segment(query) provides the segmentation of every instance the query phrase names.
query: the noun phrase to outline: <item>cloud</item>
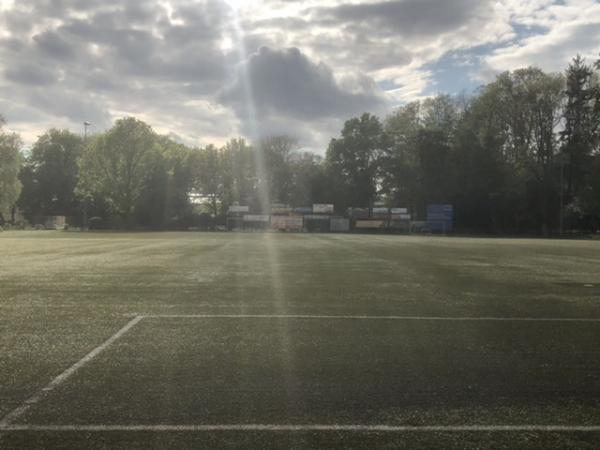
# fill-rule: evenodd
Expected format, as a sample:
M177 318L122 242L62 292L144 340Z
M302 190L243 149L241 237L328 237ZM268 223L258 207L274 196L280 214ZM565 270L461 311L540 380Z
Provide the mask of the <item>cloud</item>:
M234 84L226 89L221 96L223 103L231 105L243 115L245 98L244 90L246 82L252 94L254 106L258 113L268 115L279 115L308 120L354 113L361 111L379 108L384 100L371 80L365 77L353 80L345 80L345 85L337 82L330 68L322 63L314 63L296 47L280 50L263 47L256 53L251 55L240 69ZM244 80L245 75L248 79Z
M346 24L365 25L377 33L390 33L412 39L417 39L422 36L434 36L454 30L463 26L470 21L489 10L491 1L487 0L392 0L386 1L359 3L344 3L333 7L316 9L314 15L318 17L324 17L328 20L340 21Z
M223 104L231 106L250 133L261 135L273 133L295 133L294 126L319 128L321 121L333 118L349 117L367 111L380 111L386 107L386 99L373 80L365 76L346 77L338 81L329 67L322 63L313 62L297 48L277 49L262 47L238 68L236 80L222 92L219 98Z
M80 130L83 119L93 121L98 132L122 115L133 114L148 121L160 132L175 133L190 144L221 143L230 137L272 133L292 133L309 147L323 151L331 137L338 134L345 120L366 110L384 115L391 105L419 99L451 84L439 82L442 77L454 76L452 90L460 91L462 82L472 88L474 80L489 80L499 71L535 64L546 70L562 70L577 51L592 60L600 49L600 3L595 0L253 0L238 1L235 10L224 0L22 0L7 2L0 0L0 111L29 142L52 125ZM470 61L464 68L452 55Z
M24 85L43 86L52 84L57 81L57 76L54 70L47 67L33 63L23 61L5 69L4 74L7 79L15 83Z
M224 140L225 134L234 135L231 124L217 126L205 116L213 113L216 119L223 119L224 115L214 100L215 95L223 86L230 71L228 57L219 47L231 12L222 1L178 1L165 8L163 1L135 2L113 2L89 0L23 0L15 3L13 8L0 12L0 24L7 33L0 41L0 108L17 129L25 129L28 121L32 130L27 133L28 137L43 133L42 127L63 125L78 129L83 120L92 120L98 132L110 125L113 120L125 113L143 116L160 129L167 123L184 127L173 131L195 143L203 142L205 134ZM189 104L205 109L196 112ZM229 113L228 121L236 119Z
M488 80L495 74L499 72L534 65L548 71L563 71L571 59L578 53L591 60L595 60L600 52L600 3L586 0L576 1L572 0L559 4L554 4L528 16L519 15L521 22L533 27L539 27L536 32L505 46L498 48L483 58L484 66L478 75L483 80Z

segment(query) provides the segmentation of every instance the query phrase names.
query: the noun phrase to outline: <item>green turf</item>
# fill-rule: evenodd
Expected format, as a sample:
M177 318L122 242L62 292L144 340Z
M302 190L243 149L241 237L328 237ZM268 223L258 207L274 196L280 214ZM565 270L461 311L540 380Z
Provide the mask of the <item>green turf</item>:
M600 317L600 242L494 239L471 239L346 235L226 234L165 233L159 234L87 234L48 232L4 232L0 236L0 416L12 410L129 321L123 314L290 314L540 317ZM22 417L19 424L255 423L521 424L525 423L600 424L600 323L388 322L197 319L146 319ZM0 432L0 448L376 448L516 448L593 448L599 433L431 433L427 434L285 433L80 433Z

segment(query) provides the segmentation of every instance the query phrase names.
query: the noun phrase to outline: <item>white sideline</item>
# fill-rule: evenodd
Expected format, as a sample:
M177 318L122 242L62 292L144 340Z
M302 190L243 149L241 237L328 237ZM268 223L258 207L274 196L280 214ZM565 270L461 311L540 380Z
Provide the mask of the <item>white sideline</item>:
M219 431L244 432L359 432L600 432L600 425L537 425L533 424L529 425L427 425L419 426L397 425L371 425L349 424L345 425L333 424L322 425L318 424L283 425L271 424L246 424L182 425L169 425L158 424L154 425L9 425L0 427L0 431L75 432L215 432Z
M27 411L33 404L37 403L57 387L71 377L80 369L106 349L126 333L139 322L143 319L143 316L137 316L131 320L122 328L113 335L102 344L94 349L81 359L52 380L49 384L36 394L26 400L18 407L9 413L0 420L0 430L6 429L17 419Z
M340 320L395 320L418 321L479 321L504 322L600 322L600 318L568 318L504 317L471 317L467 316L461 317L427 316L395 316L359 315L293 315L277 314L273 315L265 314L192 314L188 315L180 314L147 314L140 317L151 319L172 318L181 318L232 319L246 318L263 319L311 319Z

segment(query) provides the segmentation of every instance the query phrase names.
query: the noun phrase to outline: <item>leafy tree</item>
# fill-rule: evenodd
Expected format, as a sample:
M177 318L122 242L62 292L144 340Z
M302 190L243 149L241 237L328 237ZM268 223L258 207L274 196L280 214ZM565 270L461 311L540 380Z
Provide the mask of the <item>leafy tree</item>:
M425 208L428 203L449 202L454 191L455 167L451 158L451 149L456 127L460 117L456 101L451 96L439 95L421 102L413 102L398 109L386 119L385 129L391 144L380 161L382 173L382 193L391 205L404 205L424 216Z
M561 138L561 194L564 198L562 202L566 210L571 212L569 219L570 225L584 213L581 207L581 197L589 185L593 183L594 172L593 153L599 143L600 113L600 88L592 66L587 65L581 56L577 55L566 70L566 103L563 114L564 128L560 134Z
M257 166L257 174L260 184L264 184L264 190L268 195L269 202L289 204L291 198L292 185L293 183L291 170L292 160L298 147L297 140L289 136L283 135L265 137L260 140L256 148L258 155ZM261 168L258 164L262 164ZM262 189L260 185L258 189Z
M147 124L132 117L118 120L114 126L105 133L91 138L82 155L80 166L80 187L83 192L101 195L109 204L112 210L126 220L128 225L132 225L134 210L136 204L143 192L148 177L152 172L160 157L160 148L157 136Z
M590 159L589 166L589 170L590 176L587 183L581 192L575 205L581 218L579 224L582 230L586 230L595 231L600 230L600 153L596 152Z
M19 200L19 206L29 218L38 215L54 215L75 216L79 210L79 203L75 194L75 188L78 182L79 172L78 163L83 147L83 140L78 136L66 130L53 129L40 136L32 148L22 172L23 191Z
M172 228L185 229L193 224L193 212L189 198L189 194L194 186L194 172L191 157L192 151L184 145L173 141L165 136L157 136L158 154L154 162L150 167L141 194L136 202L135 209L135 215L136 223L140 226L156 229Z
M22 144L18 135L14 133L10 133L2 131L2 127L5 123L4 118L0 115L0 220L6 220L6 217L12 216L11 220L14 219L14 206L19 196L21 189L21 183L18 176L21 168L22 158L20 150Z
M249 205L256 209L260 207L258 192L258 179L255 167L256 160L253 148L249 146L244 139L232 139L222 148L223 160L223 170L224 200L226 204L238 203L242 205Z
M455 134L455 130L459 117L456 103L450 96L440 95L433 98L427 99L423 102L421 110L423 126L416 135L415 144L419 170L419 202L421 217L425 215L425 208L428 203L447 203L451 201L455 188L454 183L456 179L454 163L452 159L451 150Z
M332 200L326 198L328 186L319 187L319 179L324 176L322 158L312 153L306 152L292 154L289 163L289 171L290 175L288 201L291 205L300 206L309 206L315 203L328 203Z
M434 131L440 135L440 137L444 142L449 143L453 137L456 125L460 117L460 113L458 107L457 100L451 96L446 94L441 94L434 97L428 98L424 100L421 107L422 123L424 129Z
M166 189L166 193L165 216L171 224L181 227L187 227L192 225L192 210L189 195L194 186L194 172L192 164L192 150L188 147L182 144L176 143L169 139L161 137L160 142L163 158L165 160L168 173L168 179Z
M494 118L500 125L499 137L502 141L502 158L511 168L514 178L510 184L518 190L517 195L521 200L525 200L520 209L513 208L512 213L518 230L523 224L532 231L537 227L545 234L549 233L551 227L557 223L558 213L558 190L557 173L559 166L557 155L557 127L560 121L564 94L564 78L559 74L547 74L536 68L527 68L501 74L496 81L486 86L481 94L493 108Z
M338 207L361 206L367 206L372 205L377 195L380 184L380 178L379 161L388 150L389 140L379 119L375 116L365 113L361 117L348 120L345 124L339 139L332 139L327 150L326 159L330 175L335 183L337 192L335 196Z
M382 178L382 194L387 198L387 202L391 205L400 205L409 207L413 210L417 209L419 186L419 160L416 149L417 137L422 127L421 108L421 102L416 101L399 108L387 117L385 121L385 130L390 141L388 150L381 160Z
M452 159L455 170L455 191L452 199L455 209L457 227L474 232L481 231L498 233L507 230L508 225L504 219L511 216L506 209L508 205L514 207L519 204L510 195L509 183L511 171L509 166L502 157L503 139L503 128L494 110L494 105L487 96L483 95L474 98L468 103L457 125L452 150Z
M195 152L193 157L195 172L195 186L197 190L204 197L208 199L208 203L212 217L217 217L225 214L221 207L221 214L219 209L224 202L226 189L226 180L224 166L225 160L222 151L211 144L205 148Z

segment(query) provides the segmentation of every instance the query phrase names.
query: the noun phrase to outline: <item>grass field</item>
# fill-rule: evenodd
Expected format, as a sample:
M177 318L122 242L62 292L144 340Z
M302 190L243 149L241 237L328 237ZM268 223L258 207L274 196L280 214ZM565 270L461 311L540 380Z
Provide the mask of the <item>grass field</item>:
M0 232L0 448L175 449L257 448L270 449L483 448L598 449L600 440L600 241L567 241L346 235L177 233L120 234L45 232Z

